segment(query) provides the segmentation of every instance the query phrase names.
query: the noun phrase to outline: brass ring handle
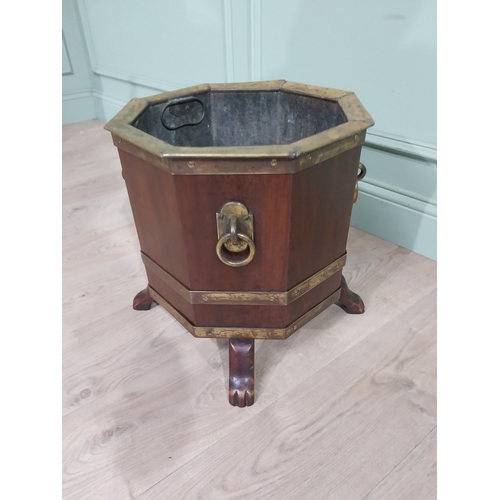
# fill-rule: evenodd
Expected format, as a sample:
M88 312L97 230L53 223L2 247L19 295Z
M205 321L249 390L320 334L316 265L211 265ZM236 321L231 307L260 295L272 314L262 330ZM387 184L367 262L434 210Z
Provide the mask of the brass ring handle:
M366 173L366 168L363 163L359 162L358 169L359 167L360 172L358 173L357 180L358 181L362 180L365 177Z
M358 198L358 182L364 178L366 174L366 167L360 161L358 167L360 171L357 176L353 200L353 203L357 203L356 202Z
M222 252L222 247L224 243L231 239L231 233L227 233L218 240L216 247L216 252L219 259L225 264L232 267L240 267L249 264L253 259L255 255L256 250L254 241L246 235L238 232L236 236L248 244L249 251L249 255L245 259L241 260L233 261L224 256Z

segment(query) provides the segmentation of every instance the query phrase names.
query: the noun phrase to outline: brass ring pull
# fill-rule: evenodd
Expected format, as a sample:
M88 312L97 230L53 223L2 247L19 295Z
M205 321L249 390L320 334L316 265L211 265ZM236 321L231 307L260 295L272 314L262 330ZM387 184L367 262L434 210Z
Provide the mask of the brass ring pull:
M358 166L360 172L358 173L357 180L358 181L362 180L365 176L366 174L366 167L360 162Z
M366 167L360 161L358 167L360 171L357 176L354 194L353 201L355 204L358 198L358 182L364 178L366 174Z
M242 240L248 244L249 251L249 255L245 259L236 261L230 260L222 254L222 246L228 241L232 238L232 234L228 233L221 237L218 241L216 247L216 251L217 255L222 262L227 265L233 267L239 267L244 266L250 263L253 259L255 255L256 250L254 241L249 237L243 233L237 232L236 237Z

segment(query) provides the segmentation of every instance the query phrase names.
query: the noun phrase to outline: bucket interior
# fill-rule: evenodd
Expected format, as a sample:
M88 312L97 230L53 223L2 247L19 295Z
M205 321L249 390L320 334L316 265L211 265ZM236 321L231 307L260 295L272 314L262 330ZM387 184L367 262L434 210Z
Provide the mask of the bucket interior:
M175 99L149 107L132 125L146 133L175 146L186 147L223 147L289 144L339 125L347 121L339 105L335 102L312 97L299 95L283 91L250 91L242 92L221 91L203 93Z

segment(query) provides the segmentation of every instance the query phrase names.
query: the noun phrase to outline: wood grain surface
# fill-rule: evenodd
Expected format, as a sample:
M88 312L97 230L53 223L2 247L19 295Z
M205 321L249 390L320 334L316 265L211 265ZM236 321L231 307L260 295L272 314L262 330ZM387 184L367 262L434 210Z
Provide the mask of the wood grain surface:
M158 305L147 311L133 311L132 298L148 284L117 152L101 122L96 120L63 127L63 470L63 498L79 500L259 499L423 500L436 498L436 263L366 233L351 228L347 245L348 259L344 274L351 289L362 296L367 309L363 315L347 315L338 307L329 308L287 341L255 341L256 400L252 407L236 408L227 403L228 357L227 340L195 339Z

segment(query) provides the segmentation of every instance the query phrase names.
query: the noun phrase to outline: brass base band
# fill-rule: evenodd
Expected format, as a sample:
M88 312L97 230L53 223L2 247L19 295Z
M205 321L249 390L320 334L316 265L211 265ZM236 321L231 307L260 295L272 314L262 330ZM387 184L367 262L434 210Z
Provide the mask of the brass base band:
M340 287L323 301L300 317L286 328L259 328L237 327L201 327L195 326L176 309L152 288L149 285L149 290L151 297L176 319L179 323L195 337L202 338L236 338L284 340L290 336L340 298Z
M141 251L142 258L147 270L155 274L161 279L184 299L192 304L246 305L269 305L286 306L314 288L343 268L346 262L346 253L339 258L296 286L286 292L263 292L241 291L193 291L188 289L161 267Z

